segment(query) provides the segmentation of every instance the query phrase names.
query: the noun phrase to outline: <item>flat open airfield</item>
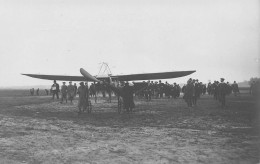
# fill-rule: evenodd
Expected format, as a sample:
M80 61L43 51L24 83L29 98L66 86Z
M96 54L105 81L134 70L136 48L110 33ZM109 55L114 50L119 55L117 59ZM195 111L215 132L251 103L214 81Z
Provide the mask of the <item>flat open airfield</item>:
M61 104L57 101L52 101L50 96L30 96L26 95L28 91L16 91L0 90L0 163L206 163L204 164L213 163L250 163L254 164L259 162L259 112L257 111L256 102L249 94L244 93L237 97L231 95L227 97L227 109L221 109L220 104L210 96L206 95L202 96L198 101L198 105L190 110L182 98L176 99L154 99L150 102L135 98L136 108L133 114L129 114L125 113L121 114L117 114L117 105L115 97L110 104L104 98L99 98L97 104L92 98L93 108L93 113L89 114L85 113L79 116L77 113L76 100L73 104Z

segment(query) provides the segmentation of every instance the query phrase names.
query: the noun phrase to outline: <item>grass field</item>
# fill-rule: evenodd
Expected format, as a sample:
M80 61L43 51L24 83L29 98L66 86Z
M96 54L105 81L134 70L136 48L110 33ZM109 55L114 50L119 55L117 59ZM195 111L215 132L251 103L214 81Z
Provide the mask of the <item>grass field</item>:
M10 91L0 92L0 163L206 163L235 163L258 163L260 154L259 147L260 143L259 138L259 112L257 109L257 103L247 92L243 93L236 97L232 95L227 97L227 107L222 109L219 103L210 96L206 95L202 96L198 101L198 105L192 108L188 108L183 99L153 99L150 103L140 99L135 99L136 107L134 112L130 114L125 113L121 114L117 114L117 105L115 97L110 104L105 98L99 98L96 104L92 99L93 107L93 114L84 113L78 116L77 109L77 100L72 104L60 104L57 100L52 101L50 96L29 96L28 91Z

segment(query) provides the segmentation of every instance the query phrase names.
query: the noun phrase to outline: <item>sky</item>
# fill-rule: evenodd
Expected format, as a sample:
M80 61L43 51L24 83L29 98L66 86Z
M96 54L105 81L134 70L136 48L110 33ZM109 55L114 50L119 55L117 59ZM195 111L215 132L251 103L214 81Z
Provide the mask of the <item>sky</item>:
M197 70L191 75L176 79L168 79L169 82L185 83L188 78L195 78L205 83L216 80L222 77L231 82L248 80L252 77L259 77L260 63L259 59L260 49L260 0L221 0L215 1L201 0L96 0L74 0L0 0L0 78L0 87L40 85L51 85L52 81L36 79L21 75L20 73L62 75L81 75L78 69L83 68L93 75L97 75L102 62L107 62L113 75L161 72Z

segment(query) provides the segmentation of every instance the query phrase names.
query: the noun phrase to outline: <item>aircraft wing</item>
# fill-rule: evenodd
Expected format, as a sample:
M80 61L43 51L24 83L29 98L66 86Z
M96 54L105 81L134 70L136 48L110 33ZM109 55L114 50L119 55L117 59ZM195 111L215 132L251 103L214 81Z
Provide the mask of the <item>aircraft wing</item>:
M24 75L35 78L50 80L68 81L86 81L95 82L99 82L99 80L95 78L95 77L91 75L86 71L82 68L80 68L80 74L81 72L82 76L73 76L57 75L48 75L32 74L21 74Z
M52 80L67 81L85 81L89 79L87 79L83 76L71 76L55 75L48 75L32 74L23 74L21 75L25 75L30 77L42 79L48 80Z
M176 71L174 72L168 72L152 73L137 74L121 75L115 76L111 76L112 79L118 79L120 81L126 81L143 80L150 80L163 79L176 78L186 76L191 74L197 71Z
M111 76L112 79L116 79L120 81L126 81L145 80L150 80L163 79L176 78L186 76L191 74L195 72L196 71L177 71L175 72L167 72L153 73L137 74L121 75L115 76ZM82 68L81 67L80 71L83 76L74 76L56 75L49 75L31 74L21 74L31 77L36 78L49 80L68 81L88 81L99 82L98 77L97 78L91 75L86 71Z

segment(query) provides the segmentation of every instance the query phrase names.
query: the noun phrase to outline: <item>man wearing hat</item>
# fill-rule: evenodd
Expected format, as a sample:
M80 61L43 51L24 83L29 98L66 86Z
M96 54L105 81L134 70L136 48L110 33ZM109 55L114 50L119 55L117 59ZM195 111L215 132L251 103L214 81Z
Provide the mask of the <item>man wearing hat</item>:
M59 92L58 94L59 90L60 92L59 85L60 84L56 83L56 80L54 80L54 83L51 87L51 91L53 95L52 99L54 100L55 94L57 98L58 100L59 98Z
M235 80L234 83L232 85L232 90L235 96L237 96L237 93L239 93L239 88L237 83L236 82Z
M73 97L74 99L75 88L72 84L72 82L70 81L68 86L67 89L68 98L71 102L72 104Z
M61 102L62 104L64 99L65 99L67 104L67 87L66 82L63 82L63 85L61 87L61 95L62 97Z
M83 112L82 111L81 109L83 108L83 110L86 110L87 106L87 101L86 97L87 93L86 86L85 88L84 82L80 82L80 86L78 88L79 99L78 103L79 113Z
M129 84L130 83L126 82L124 87L122 89L123 97L122 95L124 103L124 108L125 108L127 112L132 112L132 109L135 107L133 98L133 94L134 92L133 87L129 86Z
M199 98L200 94L200 87L198 79L194 80L193 79L194 91L194 92L192 100L193 105L196 105L197 103L197 99Z
M221 102L222 107L225 107L226 101L225 97L227 93L228 87L226 83L223 81L226 79L222 78L219 80L221 81L218 86L219 101Z
M176 83L174 81L173 86L171 89L173 98L176 99L178 95L178 87Z
M187 84L184 91L184 98L188 106L188 107L192 107L192 100L194 93L194 89L193 80L191 79L190 78L187 82Z
M161 82L161 80L159 80L158 88L159 90L159 98L163 98L164 88L164 83Z
M75 98L77 94L77 90L78 88L76 83L74 83L74 96Z
M220 81L214 81L214 83L212 85L211 89L215 99L218 100L219 98L219 90L218 92L219 88L218 90L219 86L218 88L219 82Z

